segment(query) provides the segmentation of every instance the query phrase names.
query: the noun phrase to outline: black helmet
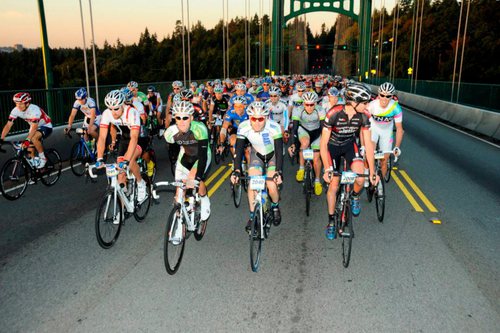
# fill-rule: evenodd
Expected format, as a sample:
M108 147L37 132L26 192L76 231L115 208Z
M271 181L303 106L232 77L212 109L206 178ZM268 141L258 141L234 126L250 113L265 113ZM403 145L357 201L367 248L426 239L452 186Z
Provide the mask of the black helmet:
M358 103L369 102L371 99L371 92L369 88L363 84L361 83L352 83L354 84L349 84L346 89L345 96L346 100L350 101L354 101Z
M152 86L148 86L147 91L150 92L156 92L156 88L155 87L151 85Z

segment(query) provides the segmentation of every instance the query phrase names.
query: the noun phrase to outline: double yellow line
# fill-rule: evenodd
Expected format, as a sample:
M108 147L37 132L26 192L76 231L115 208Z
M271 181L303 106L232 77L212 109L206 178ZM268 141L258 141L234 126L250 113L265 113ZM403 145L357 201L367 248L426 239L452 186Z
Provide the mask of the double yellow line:
M392 176L396 183L410 203L417 212L424 212L424 210L403 182L398 176L398 172L404 179L414 192L431 213L437 213L438 211L434 205L430 201L420 189L404 170L400 170L394 167L392 171Z
M226 165L222 165L204 182L208 189L208 187L227 167L228 169L217 181L213 186L209 188L208 192L208 196L211 197L217 190L221 185L230 175L232 171L231 167Z

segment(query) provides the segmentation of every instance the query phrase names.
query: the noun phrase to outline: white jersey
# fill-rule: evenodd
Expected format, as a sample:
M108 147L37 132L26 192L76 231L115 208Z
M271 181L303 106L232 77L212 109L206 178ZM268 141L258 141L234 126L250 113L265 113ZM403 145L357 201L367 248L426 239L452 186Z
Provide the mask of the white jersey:
M313 112L309 113L305 110L303 106L298 107L293 110L292 117L292 121L298 121L300 126L309 131L313 131L320 128L321 124L321 121L325 119L326 113L324 109L320 105L316 105Z
M269 100L265 102L265 107L270 110L269 117L270 119L276 122L281 125L284 130L288 129L289 121L288 107L287 106L284 101L280 100L275 104L272 103L271 100Z
M253 130L249 119L239 124L237 134L237 138L246 139L249 141L255 151L264 156L274 151L274 140L277 139L282 138L282 133L281 128L279 124L271 120L267 119L264 127L261 131L257 132Z
M31 125L37 123L39 127L45 127L52 128L51 118L39 107L33 104L30 104L25 111L21 111L16 107L12 110L9 116L9 121L13 121L18 118L23 119Z
M395 123L401 123L403 116L402 110L398 102L393 100L390 101L385 109L380 106L380 100L376 99L369 104L367 108L371 115L370 121L372 128L376 127L381 129L392 130L393 126L393 119Z
M293 106L293 108L296 108L302 105L303 104L303 100L301 96L298 95L298 93L294 93L294 94L290 96L288 104L289 106Z
M124 105L124 110L120 118L116 119L113 116L111 110L107 109L104 111L101 119L100 128L108 128L110 123L118 127L122 130L126 128L129 130L140 130L140 117L138 111L134 108L130 106Z
M145 114L145 109L143 103L141 102L137 99L133 99L133 103L132 101L133 106L137 111L139 114L139 116L143 116L141 115Z
M95 113L96 117L100 114L95 101L93 98L87 96L85 104L81 104L76 100L73 105L73 109L75 109L82 112L86 117L90 118L91 114L91 109L95 109Z

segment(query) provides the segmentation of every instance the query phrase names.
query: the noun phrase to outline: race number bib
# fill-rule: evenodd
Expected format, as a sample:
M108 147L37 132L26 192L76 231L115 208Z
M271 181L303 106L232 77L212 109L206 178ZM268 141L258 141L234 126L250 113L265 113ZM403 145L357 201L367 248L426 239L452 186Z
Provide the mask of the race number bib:
M341 178L341 184L353 184L355 181L357 177L357 173L353 172L343 172Z
M264 190L265 188L265 177L263 176L255 176L250 178L250 189L253 190L259 191L260 190Z
M303 152L303 158L306 160L313 160L313 158L314 154L312 149L304 149Z

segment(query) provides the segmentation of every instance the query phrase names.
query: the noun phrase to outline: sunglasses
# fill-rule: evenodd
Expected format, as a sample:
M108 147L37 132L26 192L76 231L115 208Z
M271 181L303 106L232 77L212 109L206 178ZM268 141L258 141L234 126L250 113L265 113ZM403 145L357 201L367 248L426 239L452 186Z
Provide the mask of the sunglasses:
M304 90L297 90L297 92L304 92Z
M250 120L253 122L263 122L265 118L263 117L250 117Z
M108 108L112 111L115 112L120 110L120 107L116 107L118 108Z
M191 117L187 116L181 117L177 116L174 118L178 121L182 121L180 120L185 121L187 120Z
M173 90L180 90L180 88L173 88Z
M380 97L385 98L391 98L394 96L392 95L387 95L379 94Z
M265 86L269 86L269 84L265 83L261 85Z
M279 96L277 95L270 95L270 98L276 98Z
M315 103L304 103L304 105L308 107L315 106Z

